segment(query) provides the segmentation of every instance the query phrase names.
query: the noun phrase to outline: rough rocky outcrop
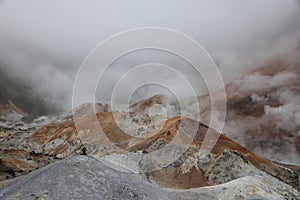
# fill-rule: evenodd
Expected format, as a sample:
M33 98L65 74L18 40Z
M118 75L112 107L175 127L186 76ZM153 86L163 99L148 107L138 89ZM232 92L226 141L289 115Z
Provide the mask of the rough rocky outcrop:
M20 178L1 190L0 195L0 199L32 199L44 197L44 199L122 199L126 200L141 199L155 200L160 199L165 200L170 199L174 199L175 195L170 192L167 192L156 186L140 179L131 174L118 171L109 167L107 163L98 160L89 156L78 156L72 158L57 162L53 164L29 174L29 175Z
M115 162L113 158L118 158L115 163L129 163L122 156L136 155L134 171L138 171L144 177L151 182L158 184L164 187L183 189L214 185L234 180L248 175L256 171L262 171L290 185L295 188L299 189L299 167L293 166L288 166L266 160L246 149L224 135L216 132L205 125L190 119L179 117L175 117L168 119L162 116L151 116L132 113L117 113L103 112L93 116L87 116L76 121L76 125L71 121L49 124L32 133L18 132L3 139L0 144L4 151L0 156L2 163L2 180L24 174L54 162L58 159L66 158L79 153L84 146L87 153L99 157L108 156L114 153L121 156L110 157L111 162ZM216 144L204 158L200 151L206 144L202 143L208 133L218 136ZM132 123L139 123L139 127L128 126ZM118 118L124 125L117 124ZM127 126L127 131L121 128ZM100 122L101 131L98 126Z
M19 178L4 188L0 190L0 198L3 199L94 199L125 199L129 200L144 199L148 200L155 199L177 200L186 199L205 199L209 200L220 199L246 199L250 200L259 199L300 199L299 193L290 186L281 182L262 172L254 172L249 175L221 185L185 190L163 189L156 185L150 183L130 171L119 170L121 166L116 166L117 162L112 163L103 158L99 159L89 156L76 156L55 163Z
M35 120L31 123L6 121L4 117L0 125L0 183L7 186L1 189L0 198L23 199L43 198L48 199L72 198L87 199L231 199L299 199L300 181L300 167L263 158L272 155L277 160L286 161L284 156L297 159L299 148L298 122L292 117L300 116L298 110L300 104L298 98L300 71L298 65L288 66L283 63L268 63L231 84L226 86L228 112L226 117L225 128L226 136L207 126L210 115L210 100L208 96L199 97L202 117L199 121L180 116L168 117L160 113L161 107L168 106L163 96L158 95L146 100L136 103L129 107L129 112L109 112L110 108L104 104L85 104L72 112L55 119L44 117ZM290 126L283 126L289 113L282 115L284 123L273 114L279 109L293 109ZM245 84L257 77L266 81L267 86L256 91L254 86ZM280 94L288 91L292 102L288 102ZM12 104L13 113L21 113ZM284 80L279 87L275 80ZM268 65L276 66L273 70L269 70ZM187 98L187 104L182 106L188 106L192 103ZM10 111L2 106L0 111ZM73 156L86 153L88 156ZM216 143L210 143L214 138ZM74 120L72 113L76 115Z

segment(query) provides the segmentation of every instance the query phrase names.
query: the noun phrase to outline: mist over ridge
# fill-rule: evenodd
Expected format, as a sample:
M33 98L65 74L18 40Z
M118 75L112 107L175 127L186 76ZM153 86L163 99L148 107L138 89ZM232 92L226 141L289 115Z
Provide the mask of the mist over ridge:
M279 55L292 55L299 39L300 28L300 21L299 2L292 0L284 1L276 0L252 1L242 2L235 0L231 0L224 2L204 1L154 1L148 2L132 1L128 2L106 1L75 2L67 0L63 1L38 1L34 0L23 2L11 0L0 2L0 24L2 28L0 35L1 48L0 57L1 69L15 79L27 82L48 104L70 110L73 81L77 71L84 58L93 47L112 35L129 29L143 27L164 27L180 31L190 36L206 48L215 61L222 74L224 81L228 83L270 59ZM188 65L179 59L160 52L137 52L117 62L106 75L107 79L104 84L106 90L97 91L100 95L98 100L105 102L110 100L110 89L123 72L133 67L138 63L157 62L164 63L176 67L191 80L195 79L198 85L194 86L205 93L206 88L201 79L193 76ZM151 90L143 89L135 97L149 97L155 95ZM161 77L167 79L180 87L180 83L166 75ZM149 76L155 76L150 72Z

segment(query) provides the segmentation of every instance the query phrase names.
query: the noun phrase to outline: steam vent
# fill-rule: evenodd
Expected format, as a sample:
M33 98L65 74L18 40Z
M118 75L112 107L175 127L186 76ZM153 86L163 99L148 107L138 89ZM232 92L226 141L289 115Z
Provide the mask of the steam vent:
M220 1L198 0L108 0L86 1L60 0L0 0L0 200L226 200L300 200L300 0L232 0Z
M67 113L54 118L48 117L41 117L30 122L25 121L27 114L11 101L1 107L1 195L1 199L105 199L300 199L299 182L300 166L299 136L294 126L279 128L281 114L275 111L288 106L282 99L289 96L279 96L283 92L290 92L298 96L300 67L286 67L278 61L271 61L227 85L227 115L224 129L225 133L220 133L207 125L207 120L210 115L210 105L209 96L199 96L203 123L183 116L167 116L160 114L149 115L149 109L155 105L167 107L168 102L161 94L131 105L128 111L112 112L107 104L85 104L73 110L77 117L74 121L72 113ZM267 82L279 78L283 79L280 83L262 88L244 88L253 77L259 77ZM207 134L217 136L214 146L206 153L201 155ZM295 160L289 160L292 154ZM93 108L97 111L94 115ZM252 93L257 89L258 93Z

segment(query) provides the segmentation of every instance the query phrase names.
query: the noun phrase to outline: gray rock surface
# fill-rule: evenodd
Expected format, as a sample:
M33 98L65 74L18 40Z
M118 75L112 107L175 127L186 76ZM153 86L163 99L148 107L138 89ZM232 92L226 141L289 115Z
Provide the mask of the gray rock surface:
M112 168L93 157L87 156L76 156L55 163L17 179L0 191L0 199L34 199L38 198L43 199L112 199L122 199L126 200L137 199L147 199L151 200L164 199L174 199L174 194L166 191L139 178L133 174L118 171Z
M178 199L193 200L203 199L204 200L281 200L285 199L290 200L296 200L300 199L300 195L298 191L290 186L267 174L263 172L253 172L253 174L222 184L213 186L184 190L179 191L175 190Z
M143 199L150 200L154 199L167 200L181 199L202 200L234 200L238 199L251 200L277 200L284 199L295 200L300 199L300 195L297 190L273 177L261 171L256 171L235 180L219 185L184 190L170 189L165 189L148 182L139 175L136 171L127 170L136 165L132 165L133 160L129 157L119 156L114 154L100 159L90 156L76 156L56 162L22 177L17 178L10 184L0 190L0 199L48 199L113 199L132 200ZM125 163L131 165L125 170L121 170Z
M225 150L211 165L207 172L205 174L208 181L211 185L215 185L224 183L243 177L248 175L254 172L260 171L256 168L250 163L235 152L227 150Z

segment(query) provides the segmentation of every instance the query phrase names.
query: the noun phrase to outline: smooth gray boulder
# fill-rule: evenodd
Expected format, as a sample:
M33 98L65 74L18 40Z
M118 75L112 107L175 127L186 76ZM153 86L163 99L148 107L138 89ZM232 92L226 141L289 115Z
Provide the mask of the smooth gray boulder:
M75 156L52 164L31 173L25 176L18 178L10 184L0 190L0 199L73 199L116 199L133 200L144 199L154 200L161 199L174 199L175 197L173 193L166 191L139 178L136 175L116 170L110 167L102 161L90 156Z

